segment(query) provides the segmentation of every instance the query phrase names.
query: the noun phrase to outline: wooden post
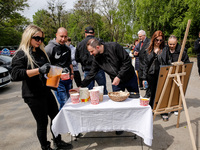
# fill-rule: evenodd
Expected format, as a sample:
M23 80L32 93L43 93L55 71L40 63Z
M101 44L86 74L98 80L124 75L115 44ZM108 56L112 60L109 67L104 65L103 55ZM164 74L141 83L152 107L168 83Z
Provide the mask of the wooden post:
M191 22L191 20L188 20L186 31L184 37L183 44L182 42L181 53L180 51L178 62L180 62L182 58L182 56L185 46L188 34Z
M184 94L183 89L183 87L181 83L180 76L178 76L177 81L178 79L178 83L180 83L180 86L179 87L182 100L184 108L186 118L188 126L191 139L193 148L193 150L196 150L195 140L194 137L191 125L188 111L186 103Z

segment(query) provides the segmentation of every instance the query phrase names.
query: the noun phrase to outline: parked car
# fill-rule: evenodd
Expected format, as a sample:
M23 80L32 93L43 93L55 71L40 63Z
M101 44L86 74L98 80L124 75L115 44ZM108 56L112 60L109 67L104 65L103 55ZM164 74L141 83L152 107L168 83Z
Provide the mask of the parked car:
M3 55L0 55L0 66L4 67L5 68L6 68L10 73L12 68L11 65L12 57Z
M11 77L8 70L6 68L2 67L0 67L0 87L6 86L7 84L11 83Z

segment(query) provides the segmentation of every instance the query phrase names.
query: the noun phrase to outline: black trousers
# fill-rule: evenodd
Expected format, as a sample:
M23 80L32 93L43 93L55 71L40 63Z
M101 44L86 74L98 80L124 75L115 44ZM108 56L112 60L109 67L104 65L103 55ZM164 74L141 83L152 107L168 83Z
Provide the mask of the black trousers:
M47 134L48 116L49 116L51 120L51 124L52 124L52 121L59 111L58 108L55 97L54 96L50 90L45 94L45 96L36 97L32 98L24 98L25 101L29 107L36 121L37 125L37 136L42 147L47 145ZM51 132L53 136L54 139L55 137L50 127ZM49 126L51 127L51 125Z
M200 76L200 53L198 54L197 55L197 64L199 76Z
M153 110L154 102L156 93L158 78L159 72L154 73L156 74L150 75L148 73L147 79L148 77L148 82L150 90L150 93L151 97L150 95L150 100L149 104Z
M78 87L80 87L81 83L81 79L80 72L78 71L74 71L74 79L77 86Z
M143 76L143 71L140 67L138 71L139 83L139 87L143 87L143 82L142 84L143 80L141 77Z

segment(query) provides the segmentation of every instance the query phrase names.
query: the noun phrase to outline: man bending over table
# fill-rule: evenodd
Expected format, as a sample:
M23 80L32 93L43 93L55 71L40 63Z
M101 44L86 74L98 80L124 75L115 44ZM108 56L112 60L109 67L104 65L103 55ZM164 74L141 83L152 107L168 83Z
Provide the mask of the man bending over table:
M101 43L98 39L94 38L91 38L87 43L87 48L90 53L90 55L94 55L94 60L92 64L92 67L89 74L82 82L81 87L86 87L93 79L98 71L100 69L104 70L110 77L112 81L112 89L115 93L115 91L121 91L119 90L125 91L125 89L130 92L135 92L139 93L138 85L137 80L137 76L136 76L134 68L131 63L131 58L130 58L128 53L124 50L122 46L115 42L109 42Z

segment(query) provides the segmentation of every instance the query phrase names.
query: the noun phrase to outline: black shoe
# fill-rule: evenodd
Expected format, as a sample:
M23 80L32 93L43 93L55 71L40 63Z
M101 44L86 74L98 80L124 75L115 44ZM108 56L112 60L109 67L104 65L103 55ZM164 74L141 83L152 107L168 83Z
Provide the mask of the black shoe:
M124 131L116 131L116 135L120 135L123 134Z
M48 141L47 140L47 145L45 146L40 147L43 149L41 150L54 150L50 147L51 143Z
M70 150L74 147L72 145L61 140L61 141L55 143L54 141L54 148L57 150Z
M54 139L53 140L54 148L57 150L63 150L61 149L65 150L69 150L73 148L73 146L71 144L67 143L62 140L61 139L61 135L57 135L59 136Z
M169 114L161 114L161 116L164 122L167 122L169 118L168 115Z

